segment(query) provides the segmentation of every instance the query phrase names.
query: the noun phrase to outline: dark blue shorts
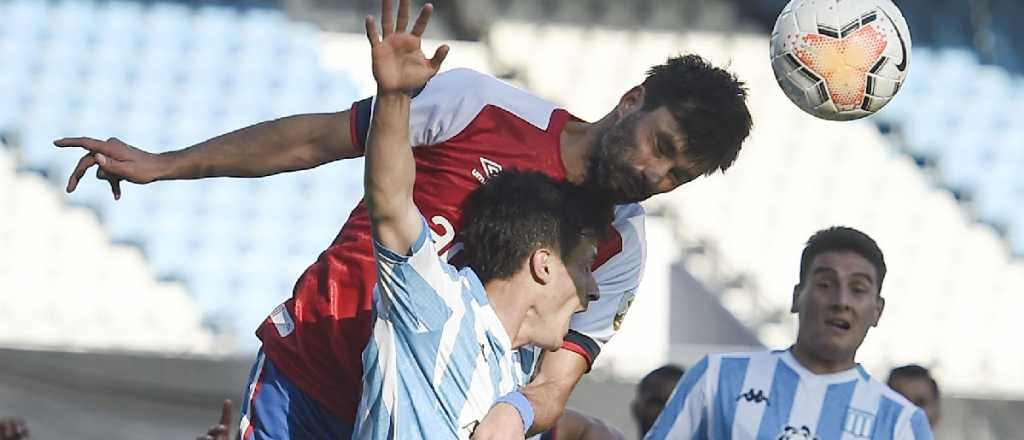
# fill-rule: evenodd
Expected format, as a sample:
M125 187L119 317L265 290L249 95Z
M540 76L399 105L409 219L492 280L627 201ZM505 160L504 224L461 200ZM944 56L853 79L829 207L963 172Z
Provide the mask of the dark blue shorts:
M351 439L352 427L335 416L296 387L286 378L278 372L271 361L267 359L264 353L260 350L249 377L245 395L242 400L240 423L240 431L242 440L285 439Z

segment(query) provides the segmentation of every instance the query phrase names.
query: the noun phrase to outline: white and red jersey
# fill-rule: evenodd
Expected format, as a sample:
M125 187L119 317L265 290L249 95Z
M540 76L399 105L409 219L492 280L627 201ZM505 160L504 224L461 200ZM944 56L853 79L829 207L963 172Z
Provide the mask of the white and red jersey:
M490 76L467 69L456 69L435 76L411 102L410 145L414 146L417 174L413 199L428 222L441 253L456 254L461 245L454 241L464 199L490 176L506 168L543 172L559 180L567 177L561 157L560 133L573 116L555 105ZM257 331L266 354L278 370L305 392L347 423L353 421L360 400L362 374L361 355L370 337L372 294L376 276L369 220L363 203L358 204L329 248L300 276L291 298L273 311ZM592 362L602 346L615 332L639 285L644 261L644 211L638 204L616 206L611 236L600 245L595 275L602 296L585 311L574 317L564 346ZM354 103L351 113L352 141L360 149L364 144L373 106L372 98Z

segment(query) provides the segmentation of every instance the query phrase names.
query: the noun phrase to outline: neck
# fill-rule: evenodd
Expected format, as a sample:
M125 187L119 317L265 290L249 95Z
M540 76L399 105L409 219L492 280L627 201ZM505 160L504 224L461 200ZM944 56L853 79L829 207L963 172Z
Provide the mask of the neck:
M815 374L830 374L845 371L855 366L854 356L840 359L828 359L816 354L813 350L808 349L804 344L800 344L799 337L797 343L792 347L791 352L796 360L805 368Z
M521 289L516 289L511 280L490 280L484 287L491 306L506 332L512 344L512 348L517 348L529 343L525 339L526 335L521 332L527 311L527 305L521 300L527 295L522 295Z
M560 136L561 151L561 158L566 171L568 181L575 184L581 184L586 178L587 167L590 151L600 140L602 128L614 123L614 114L610 113L600 120L593 123L571 120L565 124Z

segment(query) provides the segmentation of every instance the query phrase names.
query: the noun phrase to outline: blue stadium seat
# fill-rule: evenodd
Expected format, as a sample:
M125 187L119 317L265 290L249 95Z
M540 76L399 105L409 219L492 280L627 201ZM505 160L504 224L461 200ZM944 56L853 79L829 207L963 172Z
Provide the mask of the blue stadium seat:
M58 1L14 0L0 3L6 26L0 28L0 57L22 61L5 65L0 88L14 93L0 93L0 128L11 128L21 135L24 159L30 167L48 171L62 187L81 152L55 149L50 142L61 136L117 137L129 143L156 152L182 148L224 132L264 120L296 113L345 110L359 96L352 76L322 69L317 29L307 24L294 24L278 9L164 2L68 0ZM216 313L236 307L245 290L260 290L258 295L229 326L245 327L245 334L275 305L288 296L297 277L333 239L361 194L362 161L348 161L313 170L254 181L224 179L188 182L162 182L142 187L124 183L122 200L114 202L108 185L87 176L70 200L96 208L112 239L139 243L160 275L182 277L207 314L224 317ZM288 267L281 271L262 271L249 277L234 275L239 264Z

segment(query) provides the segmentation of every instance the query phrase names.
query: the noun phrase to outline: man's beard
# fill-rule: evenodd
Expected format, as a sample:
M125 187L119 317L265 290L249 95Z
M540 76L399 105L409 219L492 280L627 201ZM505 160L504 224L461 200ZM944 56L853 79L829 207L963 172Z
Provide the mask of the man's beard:
M602 130L598 141L588 155L587 172L583 183L584 187L608 196L618 203L638 202L647 198L652 194L651 188L641 174L630 165L630 156L635 153L636 147L633 137L639 116L639 112L635 112L619 120L613 125Z

